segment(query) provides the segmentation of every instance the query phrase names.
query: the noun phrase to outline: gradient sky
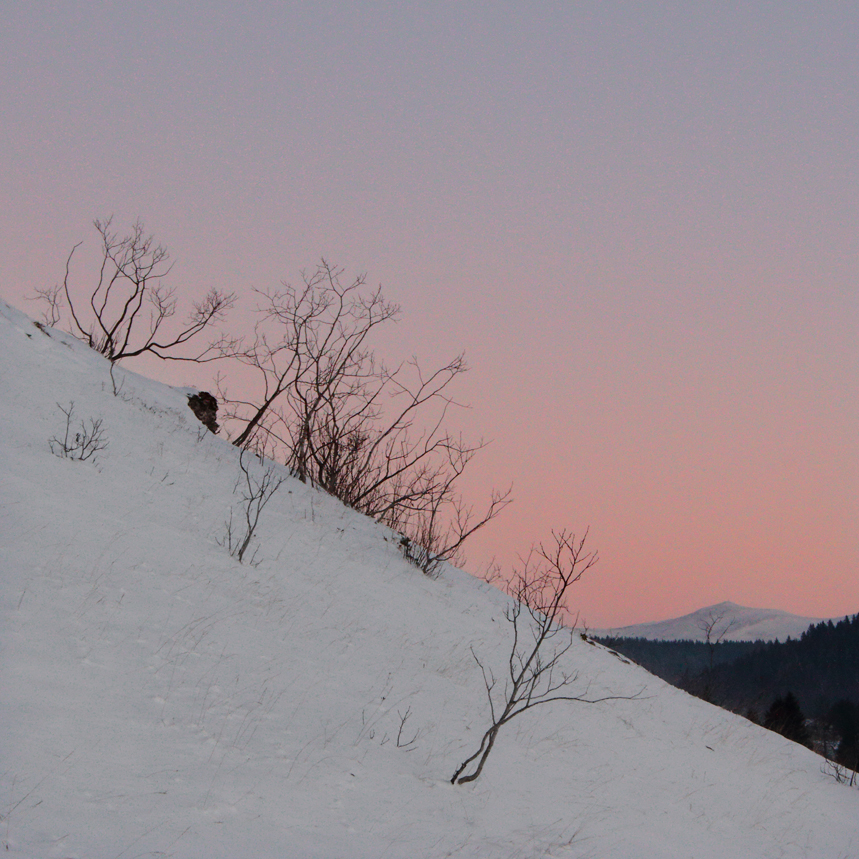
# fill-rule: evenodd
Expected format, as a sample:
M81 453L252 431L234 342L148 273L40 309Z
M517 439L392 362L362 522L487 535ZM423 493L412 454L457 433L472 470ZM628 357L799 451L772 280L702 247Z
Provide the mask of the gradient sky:
M576 595L590 625L618 625L675 616L725 599L818 617L859 612L859 186L859 9L848 3L499 2L492 4L428 3L6 2L0 7L0 296L35 316L31 290L59 281L70 246L82 239L96 248L91 219L113 214L122 227L140 216L176 259L172 282L194 298L213 285L241 293L294 279L323 255L352 272L364 271L403 307L403 319L383 349L391 359L415 353L432 365L465 349L471 369L456 392L473 407L454 420L470 436L492 439L466 486L476 502L494 486L514 485L515 504L470 547L474 567L493 554L508 562L554 528L589 529L602 560ZM181 384L187 368L161 367L161 378Z

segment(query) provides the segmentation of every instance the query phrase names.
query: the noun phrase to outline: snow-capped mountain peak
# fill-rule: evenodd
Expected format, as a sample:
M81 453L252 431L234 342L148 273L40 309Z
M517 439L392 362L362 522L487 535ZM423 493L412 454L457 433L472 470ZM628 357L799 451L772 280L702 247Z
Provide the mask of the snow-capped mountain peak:
M702 608L683 616L662 621L644 623L593 632L598 637L624 637L671 641L682 640L705 641L709 633L711 641L721 640L728 641L785 641L788 637L797 638L812 625L820 622L820 618L799 616L781 610L744 607L728 600L720 603Z

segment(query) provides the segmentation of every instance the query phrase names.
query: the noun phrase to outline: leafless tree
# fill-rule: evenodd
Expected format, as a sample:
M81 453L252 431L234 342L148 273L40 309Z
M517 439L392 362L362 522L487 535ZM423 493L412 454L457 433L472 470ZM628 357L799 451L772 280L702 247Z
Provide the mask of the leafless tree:
M472 654L481 671L490 709L490 724L483 734L478 749L457 768L451 779L451 784L463 784L476 780L480 775L501 728L513 719L538 706L558 701L593 703L637 696L611 696L589 697L586 690L575 692L578 673L564 667L564 657L573 645L576 617L570 617L568 605L569 590L597 561L597 553L584 551L587 533L579 539L567 531L553 532L551 542L533 547L509 589L514 599L506 611L506 617L512 627L513 639L505 671L503 688L491 670L472 649Z
M165 335L161 327L177 312L176 287L168 287L164 280L172 268L167 250L146 233L140 220L134 223L129 234L122 236L112 230L112 218L94 221L94 226L100 237L101 257L99 272L85 302L74 298L71 283L71 263L80 242L73 247L67 259L62 287L37 290L37 297L47 303L45 321L54 326L61 320L63 297L69 310L72 332L113 362L147 353L165 359L204 362L222 357L227 342L224 338L192 357L178 355L170 351L182 346L221 319L235 301L234 294L211 289L202 301L197 302L179 330Z
M233 513L231 509L223 543L231 555L242 562L254 536L262 511L282 484L285 478L275 473L275 466L270 462L267 466L261 458L242 449L239 456L240 475L237 481L234 491L240 495L242 524L238 527L234 526ZM255 459L257 464L251 465Z
M713 648L722 641L729 631L735 627L738 623L737 618L731 618L723 624L726 616L726 612L721 610L711 609L706 616L699 618L696 624L697 628L704 634L706 643L709 649ZM717 628L722 625L721 631Z
M509 502L509 493L495 493L482 517L463 504L455 489L456 480L484 443L468 444L443 428L448 411L454 403L447 390L467 368L461 355L428 374L414 358L391 370L378 360L368 343L375 328L398 317L400 307L386 300L379 289L367 293L365 276L344 282L343 273L323 259L313 273L305 273L299 286L284 285L280 291L260 292L262 302L253 340L230 354L258 374L262 394L256 400L232 398L220 387L226 417L241 424L233 443L242 447L263 445L266 449L279 448L286 463L300 479L315 484L355 508L407 536L407 547L421 547L418 564L428 572L458 553L467 537L495 516Z
M712 608L706 616L699 619L696 624L698 629L704 634L708 655L708 667L704 684L701 694L702 698L707 701L712 701L714 696L713 679L715 664L715 655L717 646L722 641L729 631L737 625L737 618L732 618L723 624L726 613ZM723 625L721 631L719 631L719 625Z

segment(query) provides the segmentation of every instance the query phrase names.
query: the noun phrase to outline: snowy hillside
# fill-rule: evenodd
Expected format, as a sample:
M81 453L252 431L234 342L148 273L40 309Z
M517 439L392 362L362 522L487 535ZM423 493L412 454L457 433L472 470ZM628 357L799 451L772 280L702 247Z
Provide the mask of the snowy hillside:
M471 648L500 676L511 645L503 594L453 568L432 581L402 559L390 532L307 486L288 478L262 513L256 565L240 564L221 546L239 472L237 449L200 429L183 393L118 369L116 397L105 360L67 335L41 330L20 313L0 303L0 437L2 536L0 616L0 841L7 857L110 857L418 859L422 857L536 857L620 859L775 857L842 859L859 856L859 794L823 774L819 756L679 691L580 637L567 657L581 694L641 695L637 699L589 704L554 703L505 725L481 778L466 787L448 782L487 726L485 691ZM64 433L65 419L57 403L87 425L99 419L107 447L83 463L51 454L48 440Z
M705 641L707 628L712 624L713 638L718 638L723 632L722 641L785 641L788 637L797 638L812 625L821 622L821 618L803 617L774 609L762 609L746 607L727 601L711 606L705 607L684 616L663 621L639 624L608 630L593 631L594 635L600 637L625 637L672 641L682 640Z

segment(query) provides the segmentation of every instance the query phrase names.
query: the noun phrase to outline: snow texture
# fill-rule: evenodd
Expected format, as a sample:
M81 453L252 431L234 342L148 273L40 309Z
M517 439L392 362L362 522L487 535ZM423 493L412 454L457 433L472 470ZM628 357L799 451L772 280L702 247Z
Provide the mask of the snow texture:
M187 390L172 389L117 367L115 396L106 361L70 336L38 327L17 310L0 304L2 508L0 831L4 856L125 859L137 857L260 857L410 859L418 857L599 857L843 859L859 856L859 794L822 774L820 757L771 733L672 688L606 649L578 638L568 657L582 693L641 694L639 698L591 705L558 703L531 711L505 727L479 782L456 788L447 781L458 764L473 751L487 723L485 692L470 647L500 675L511 644L502 593L454 568L432 581L402 559L392 533L290 477L260 518L257 565L239 564L221 545L239 471L237 449L202 429L187 405ZM73 402L76 421L102 420L108 447L84 463L50 453L49 440L64 429L61 407Z

